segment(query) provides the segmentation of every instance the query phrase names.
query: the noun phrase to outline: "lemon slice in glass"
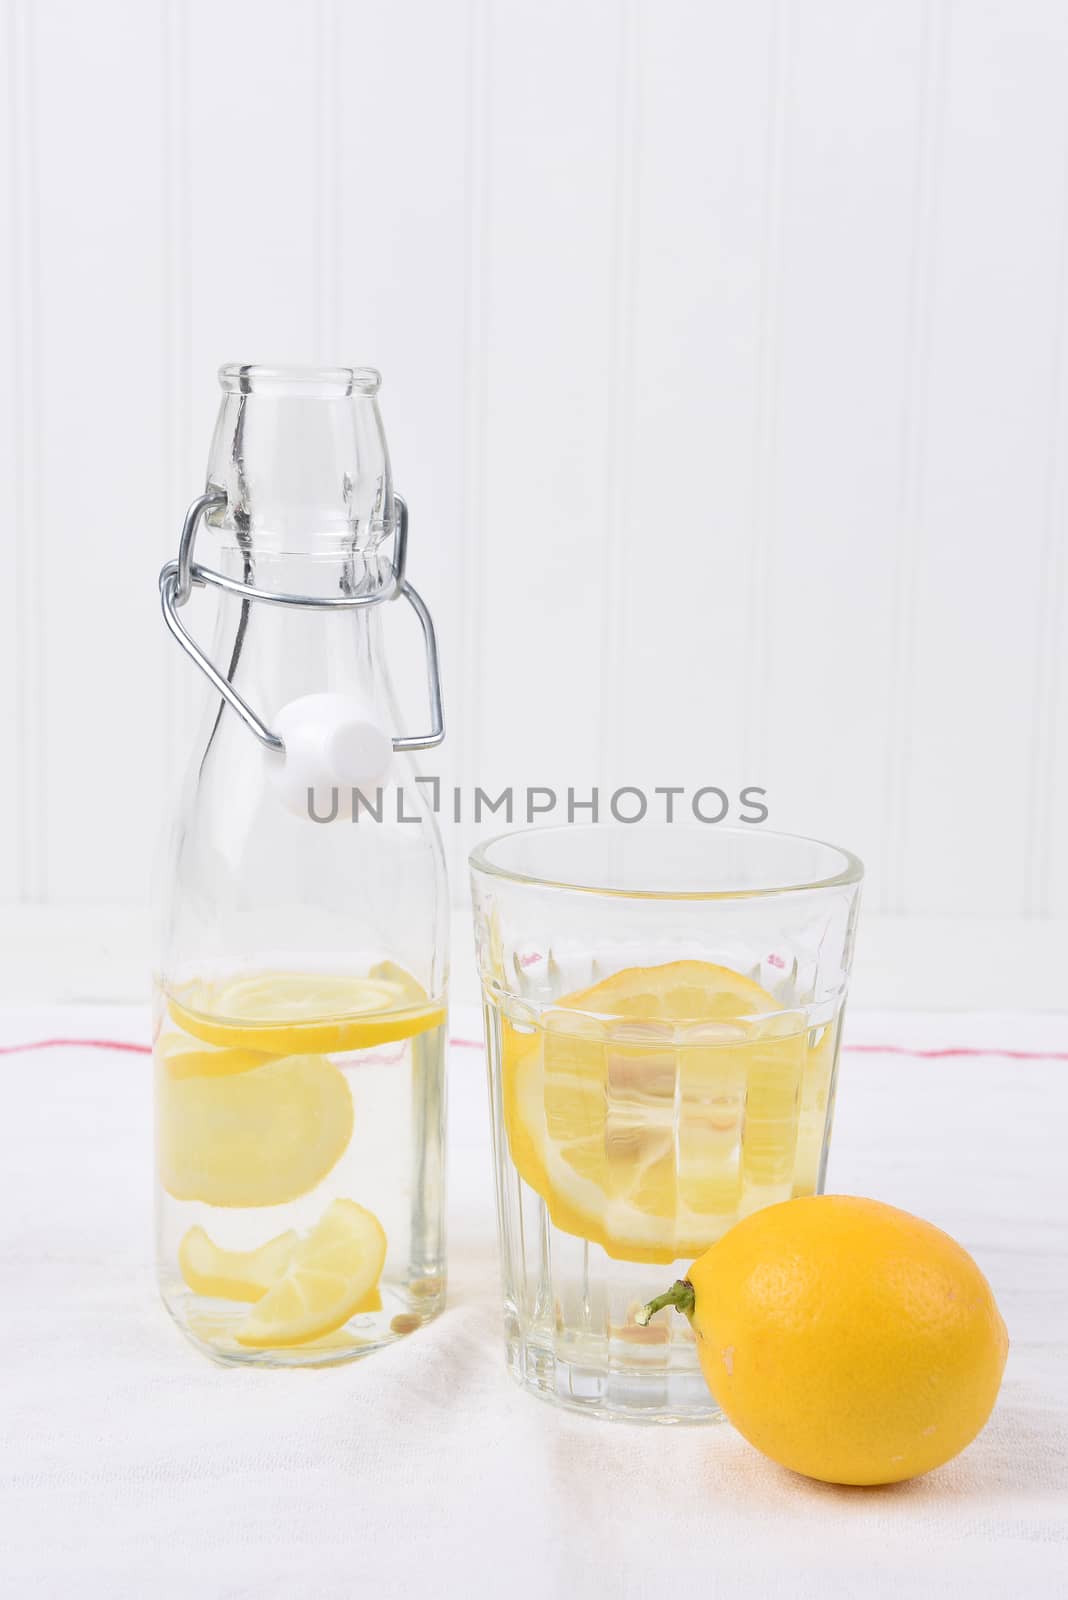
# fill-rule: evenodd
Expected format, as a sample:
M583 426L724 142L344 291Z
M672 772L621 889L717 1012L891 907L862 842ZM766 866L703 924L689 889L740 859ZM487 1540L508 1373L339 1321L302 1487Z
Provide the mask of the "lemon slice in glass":
M443 1004L431 1001L417 981L393 963L383 962L366 975L271 971L234 975L216 981L196 980L171 993L168 1004L173 1021L186 1033L209 1044L276 1055L349 1052L411 1037L441 1023L445 1016Z
M238 1342L246 1347L267 1348L299 1345L331 1333L355 1314L378 1283L386 1257L387 1239L375 1215L349 1199L335 1199L308 1236L297 1245L286 1271L234 1332Z
M350 1142L353 1126L353 1099L343 1073L323 1055L303 1054L269 1060L251 1070L221 1075L173 1077L164 1065L157 1072L157 1147L160 1181L172 1197L227 1207L272 1206L293 1200L311 1191L332 1169Z
M801 1020L782 1013L773 997L754 981L723 967L699 961L683 961L650 968L631 968L557 1002L532 1033L506 1021L503 1032L503 1103L510 1150L519 1174L545 1200L555 1226L595 1242L617 1259L665 1264L701 1253L747 1208L788 1196L798 1132L797 1106L806 1053Z

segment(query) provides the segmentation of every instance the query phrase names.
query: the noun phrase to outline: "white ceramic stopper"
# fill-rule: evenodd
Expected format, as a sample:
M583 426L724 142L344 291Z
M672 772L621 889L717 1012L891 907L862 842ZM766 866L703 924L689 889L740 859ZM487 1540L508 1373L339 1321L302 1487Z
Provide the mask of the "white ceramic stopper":
M294 814L321 822L353 819L353 789L359 790L373 805L376 790L386 783L393 754L391 739L373 718L366 705L356 697L335 693L315 693L290 701L275 714L273 725L285 744L284 754L268 753L270 780L284 806Z

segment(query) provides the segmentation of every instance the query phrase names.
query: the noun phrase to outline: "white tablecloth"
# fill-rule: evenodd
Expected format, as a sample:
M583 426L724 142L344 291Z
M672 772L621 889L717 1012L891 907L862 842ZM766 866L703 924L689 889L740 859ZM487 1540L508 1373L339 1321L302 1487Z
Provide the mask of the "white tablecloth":
M848 1050L844 1060L829 1186L898 1203L943 1226L973 1252L994 1286L1013 1344L995 1418L968 1453L925 1479L879 1491L821 1487L768 1464L725 1425L670 1429L599 1423L543 1404L515 1388L503 1369L482 1053L458 1046L451 1051L450 1301L444 1317L392 1349L343 1368L292 1373L217 1369L181 1339L156 1300L151 1265L150 1079L146 1056L80 1046L0 1054L0 1224L3 1486L0 1502L0 1591L6 1595L201 1600L217 1597L334 1596L672 1597L1011 1596L1064 1593L1068 1568L1068 1255L1065 1232L1068 1105L1068 1017L853 1015L846 1042L898 1051ZM55 1037L146 1039L143 1012L84 1010L0 1013L0 1046ZM950 1048L1032 1051L1037 1058L907 1052ZM453 1017L454 1036L477 1038L475 1013Z

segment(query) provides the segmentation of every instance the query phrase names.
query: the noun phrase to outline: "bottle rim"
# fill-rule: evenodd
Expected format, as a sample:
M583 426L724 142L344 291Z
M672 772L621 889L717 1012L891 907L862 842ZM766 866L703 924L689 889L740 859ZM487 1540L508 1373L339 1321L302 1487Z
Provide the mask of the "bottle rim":
M345 398L354 394L373 397L381 385L381 373L372 367L334 366L270 365L238 363L227 363L219 368L218 379L223 392L245 394L266 394L289 397Z

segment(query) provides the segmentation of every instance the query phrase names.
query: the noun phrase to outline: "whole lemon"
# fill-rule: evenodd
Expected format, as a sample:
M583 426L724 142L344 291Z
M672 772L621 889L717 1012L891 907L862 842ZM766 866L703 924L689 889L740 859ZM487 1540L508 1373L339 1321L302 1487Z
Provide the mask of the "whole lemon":
M974 1439L992 1412L1009 1348L1006 1329L987 1281L967 1252L944 1232L912 1215L877 1201L841 1195L793 1199L756 1212L736 1225L692 1265L688 1280L693 1290L692 1318L704 1377L727 1417L752 1445L779 1464L822 1481L859 1485L884 1484L922 1474L952 1459Z

